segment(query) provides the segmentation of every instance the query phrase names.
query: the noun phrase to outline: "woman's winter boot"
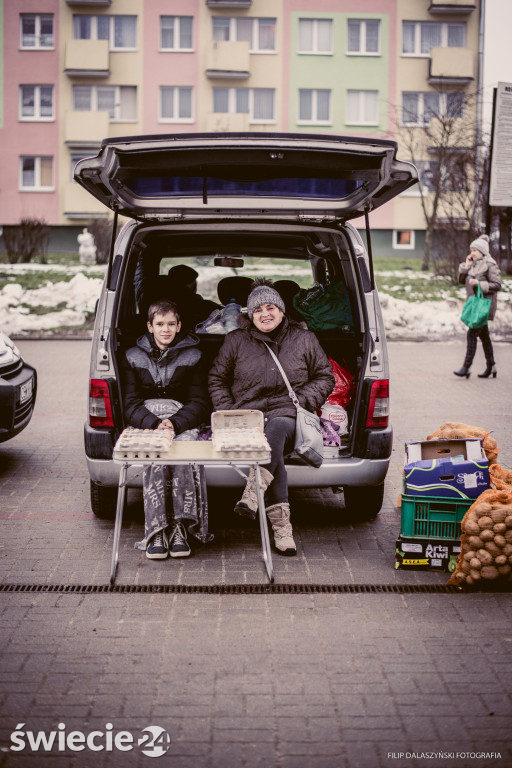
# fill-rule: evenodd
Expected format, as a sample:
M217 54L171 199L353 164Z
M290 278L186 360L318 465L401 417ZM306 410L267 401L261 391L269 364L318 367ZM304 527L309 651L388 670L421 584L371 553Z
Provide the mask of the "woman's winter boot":
M247 482L242 497L235 506L234 511L241 516L255 520L258 509L258 502L255 481L255 468L251 467L247 478ZM263 494L273 480L273 475L263 467L260 467L261 487Z
M452 372L456 375L456 376L469 378L470 377L470 373L469 366L463 365L460 370Z
M485 371L481 374L477 374L479 378L488 378L491 376L496 379L497 374L497 370L494 362L489 362L488 360L487 365Z
M293 533L292 526L290 522L290 507L289 503L278 503L267 508L266 511L274 532L274 540L276 549L279 554L290 556L296 555L296 546L293 537Z

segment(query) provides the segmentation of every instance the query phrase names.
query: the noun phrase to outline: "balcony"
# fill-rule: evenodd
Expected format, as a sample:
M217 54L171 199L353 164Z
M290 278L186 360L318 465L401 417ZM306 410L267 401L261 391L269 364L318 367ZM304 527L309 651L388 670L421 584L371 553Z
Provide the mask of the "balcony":
M206 5L210 8L215 9L219 9L238 8L242 9L246 8L250 8L252 4L252 0L206 0Z
M474 54L472 50L466 48L452 47L437 47L431 49L431 54L428 81L430 85L463 85L471 83L475 79L474 66Z
M210 78L246 79L250 76L249 65L250 56L249 51L249 42L212 41L210 45L207 62L206 76Z
M73 40L66 43L64 73L71 77L88 77L105 78L110 75L109 60L109 44L107 40Z
M431 0L428 10L431 14L442 15L440 14L461 15L467 15L473 12L477 7L476 3L471 0Z
M206 115L207 119L206 131L209 132L219 133L238 132L246 132L250 130L249 118L249 114L214 113L210 113Z
M109 112L104 112L70 111L65 114L64 131L64 140L67 145L79 146L85 144L97 143L99 145L103 139L109 136Z
M77 183L73 181L69 181L64 184L62 188L62 199L63 203L62 208L64 216L71 219L82 219L106 217L109 213L109 209L99 201L93 197L82 187Z

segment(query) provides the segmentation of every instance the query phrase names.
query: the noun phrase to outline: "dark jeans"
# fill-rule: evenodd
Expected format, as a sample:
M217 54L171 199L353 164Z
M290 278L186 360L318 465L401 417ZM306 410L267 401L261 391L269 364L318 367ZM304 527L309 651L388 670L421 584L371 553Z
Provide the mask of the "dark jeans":
M477 341L479 337L481 340L485 357L488 364L494 365L493 345L490 338L488 325L483 326L483 327L475 329L468 329L467 334L467 343L466 356L464 362L464 366L469 369L474 359L477 347Z
M288 503L288 496L287 475L284 462L284 455L289 453L293 449L295 433L295 419L291 417L276 417L268 421L264 430L272 452L270 463L264 466L274 477L265 494L265 503L266 507L279 503Z

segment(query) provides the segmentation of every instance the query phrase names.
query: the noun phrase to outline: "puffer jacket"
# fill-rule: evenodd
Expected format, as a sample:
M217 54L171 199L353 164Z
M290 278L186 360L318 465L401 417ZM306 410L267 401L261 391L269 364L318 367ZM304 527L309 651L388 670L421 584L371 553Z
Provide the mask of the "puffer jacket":
M296 412L281 374L263 342L267 342L278 358L302 406L312 412L321 406L332 391L335 383L331 365L314 334L285 317L282 323L282 329L274 340L251 324L228 334L211 368L208 379L209 392L216 410L249 409L261 410L267 419L282 416L296 417Z
M499 267L493 258L489 255L472 263L471 267L467 267L464 262L459 265L459 283L465 284L466 290L466 294L468 298L476 293L477 287L469 284L470 278L475 278L480 282L484 298L491 298L491 305L489 315L489 320L493 319L495 315L497 306L497 293L501 288L501 277Z
M137 340L136 346L127 350L123 368L124 395L123 403L126 422L135 428L156 429L162 420L143 405L146 400L157 398L173 399L183 403L183 407L170 418L177 435L200 425L209 416L210 406L206 385L201 365L201 353L198 347L199 340L193 333L182 337L178 333L172 346L162 352L155 343L151 334L147 333Z

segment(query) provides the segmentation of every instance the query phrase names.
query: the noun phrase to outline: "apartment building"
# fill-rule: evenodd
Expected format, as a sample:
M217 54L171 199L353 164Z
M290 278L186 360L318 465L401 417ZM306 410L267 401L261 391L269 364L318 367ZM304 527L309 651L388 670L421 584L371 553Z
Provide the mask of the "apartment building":
M17 0L0 0L2 100L0 106L0 225L15 225L24 217L44 218L52 227L52 249L76 249L76 234L93 219L109 213L72 180L73 167L80 158L96 153L103 138L126 135L242 131L330 133L399 139L401 124L422 130L432 111L456 110L457 119L477 119L475 111L467 112L468 96L478 88L480 0ZM415 189L370 216L379 253L393 254L422 252L425 222ZM432 158L426 155L420 169L427 174ZM400 146L399 157L408 159L405 147Z

